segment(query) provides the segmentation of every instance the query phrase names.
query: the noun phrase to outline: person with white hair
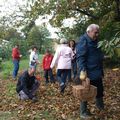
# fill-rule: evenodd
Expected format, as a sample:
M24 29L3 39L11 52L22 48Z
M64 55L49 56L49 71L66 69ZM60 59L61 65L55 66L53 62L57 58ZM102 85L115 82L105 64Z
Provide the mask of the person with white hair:
M50 67L53 68L56 64L57 68L57 78L60 84L60 92L63 93L64 93L64 90L66 86L66 79L69 73L70 70L71 72L71 63L73 54L72 50L68 45L68 43L66 39L64 38L63 37L60 41L60 44L62 44L58 47L54 56Z
M86 78L90 80L90 84L96 86L97 88L96 105L97 107L100 111L104 109L103 96L103 84L102 80L103 76L103 54L98 46L99 27L99 26L95 24L90 24L87 29L85 34L80 37L80 40L77 45L76 50L77 59L79 75L80 75L81 71L85 71L87 74L86 73ZM80 103L80 117L82 118L86 118L90 116L88 115L91 115L89 110L87 108L87 101L85 101Z

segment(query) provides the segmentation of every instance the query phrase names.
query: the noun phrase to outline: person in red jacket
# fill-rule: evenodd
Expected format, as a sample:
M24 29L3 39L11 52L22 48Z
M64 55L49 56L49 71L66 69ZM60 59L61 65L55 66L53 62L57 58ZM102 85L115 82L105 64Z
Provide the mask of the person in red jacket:
M46 53L43 58L43 63L44 75L46 82L46 84L49 83L48 77L50 77L50 82L53 83L55 82L54 79L53 75L52 70L50 67L53 57L53 56L48 49L47 51L46 49Z
M13 71L13 79L15 80L17 76L19 68L19 63L20 59L22 56L20 53L19 49L19 45L16 45L12 50L12 56L14 68Z

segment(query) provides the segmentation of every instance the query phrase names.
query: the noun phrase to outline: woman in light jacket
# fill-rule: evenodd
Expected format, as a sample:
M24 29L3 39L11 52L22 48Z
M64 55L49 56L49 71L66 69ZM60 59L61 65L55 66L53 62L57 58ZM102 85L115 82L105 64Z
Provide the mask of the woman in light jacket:
M66 39L64 38L63 37L60 41L60 45L61 44L57 49L53 59L50 67L53 68L56 64L57 68L57 78L60 84L60 92L63 93L64 93L64 90L66 86L65 82L66 84L66 79L68 75L69 71L71 71L71 63L73 54L72 50L68 45L68 43Z

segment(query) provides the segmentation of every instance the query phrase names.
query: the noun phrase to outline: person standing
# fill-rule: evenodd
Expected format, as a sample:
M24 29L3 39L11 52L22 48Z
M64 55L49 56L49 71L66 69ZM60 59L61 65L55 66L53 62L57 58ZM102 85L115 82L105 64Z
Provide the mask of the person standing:
M73 73L73 80L75 80L77 73L77 68L76 55L76 44L74 40L70 40L69 43L69 47L72 49L73 53L72 64L72 68L68 76L68 80L71 80L71 77Z
M18 73L19 67L20 58L23 56L21 55L19 49L19 45L16 45L12 50L12 56L14 68L13 71L13 76L12 74L14 81L16 78Z
M54 80L52 69L50 67L53 57L53 56L48 49L47 51L46 49L46 53L43 58L43 63L44 75L46 82L46 84L49 83L48 77L50 77L50 82L52 83L56 82Z
M90 80L90 84L96 86L97 88L96 105L99 110L103 110L104 109L103 94L103 80L102 82L103 74L103 54L98 46L98 40L99 30L99 26L95 24L92 24L88 26L85 34L80 37L80 40L78 44L77 45L77 59L79 74L82 71L86 71L86 77ZM85 101L80 103L80 117L82 118L86 118L90 116L91 114L89 110L87 108L87 101Z
M60 92L63 93L64 93L64 90L66 86L66 79L70 70L71 70L71 63L72 57L73 53L72 55L72 50L68 45L68 43L66 39L64 38L63 37L60 41L60 45L61 44L57 49L53 59L50 67L53 68L56 64L57 68L57 78L60 84Z
M35 72L36 70L37 64L39 64L38 56L37 51L37 47L35 46L33 46L32 49L30 56L30 60L29 65L30 68L35 68Z

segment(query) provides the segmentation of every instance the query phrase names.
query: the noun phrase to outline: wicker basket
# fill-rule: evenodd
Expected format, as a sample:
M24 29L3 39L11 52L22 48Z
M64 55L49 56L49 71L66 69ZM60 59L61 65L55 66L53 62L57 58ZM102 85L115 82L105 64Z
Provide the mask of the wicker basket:
M84 87L85 86L79 85L75 85L77 86L73 86L73 96L77 98L81 101L90 101L94 100L97 94L97 88L95 86L91 85L90 85L89 89Z

